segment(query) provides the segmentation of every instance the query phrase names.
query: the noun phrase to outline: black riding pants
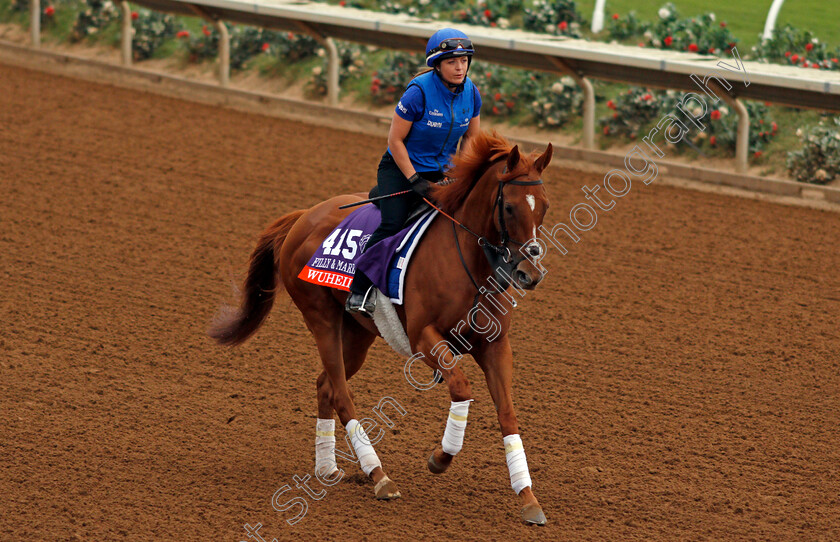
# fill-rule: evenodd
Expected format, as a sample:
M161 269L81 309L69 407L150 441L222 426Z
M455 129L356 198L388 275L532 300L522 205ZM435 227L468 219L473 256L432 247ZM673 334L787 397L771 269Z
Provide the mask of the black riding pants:
M402 195L383 199L378 202L381 213L381 222L366 244L365 250L384 239L397 233L402 230L410 213L422 200L418 194L413 192ZM380 196L412 189L409 181L401 171L391 155L386 150L379 164L377 174L377 183ZM373 282L363 272L356 270L350 290L355 293L364 293ZM432 172L418 172L423 178L432 182L437 182L443 178L443 174L437 170Z

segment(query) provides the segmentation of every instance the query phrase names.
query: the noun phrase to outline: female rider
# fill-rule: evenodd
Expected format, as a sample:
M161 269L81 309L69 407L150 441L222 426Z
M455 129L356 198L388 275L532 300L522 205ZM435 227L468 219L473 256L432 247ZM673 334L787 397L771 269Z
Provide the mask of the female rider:
M409 193L380 200L381 222L366 244L366 249L401 230L411 210L426 194L432 182L440 182L461 137L466 140L479 132L481 99L478 90L467 75L474 51L472 43L464 33L449 27L432 34L426 48L426 63L429 68L411 81L396 107L388 137L388 147L379 164L377 178L379 193L385 195L412 189ZM356 270L345 309L371 317L375 307L372 282L363 272Z

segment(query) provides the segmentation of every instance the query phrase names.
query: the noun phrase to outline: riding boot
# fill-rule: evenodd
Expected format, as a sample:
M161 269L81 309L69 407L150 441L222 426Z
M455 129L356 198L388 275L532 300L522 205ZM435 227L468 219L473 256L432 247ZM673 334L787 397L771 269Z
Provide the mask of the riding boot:
M345 306L346 310L351 313L358 313L371 319L375 310L376 296L376 290L369 278L363 272L357 271L351 284L350 289L350 294L347 299Z

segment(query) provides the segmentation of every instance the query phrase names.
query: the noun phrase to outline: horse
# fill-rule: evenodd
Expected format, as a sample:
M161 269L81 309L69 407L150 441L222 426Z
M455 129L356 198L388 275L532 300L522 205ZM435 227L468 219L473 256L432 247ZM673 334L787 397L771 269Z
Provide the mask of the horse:
M513 311L504 308L516 304L508 291L514 287L521 294L536 287L545 273L539 264L546 246L538 236L549 202L540 176L552 158L551 144L541 153L523 154L496 132L482 131L463 145L447 172L449 182L431 186L426 201L439 209L411 259L406 275L404 305L395 307L413 352L446 382L452 403L442 443L432 453L427 462L430 470L437 474L446 471L462 446L471 392L470 382L454 361L462 357L456 345L470 353L483 371L496 410L505 446L512 487L521 498L523 522L542 526L547 520L533 492L512 398L513 355L508 335ZM350 211L340 207L364 200L366 194L338 195L305 210L297 210L279 218L262 233L251 256L238 307L223 306L207 333L220 344L233 346L242 343L259 328L272 307L277 292L284 288L300 311L315 341L324 369L317 378L316 475L323 483L336 482L335 444L333 411L345 428L363 471L373 480L375 497L386 500L400 497L396 484L387 476L365 430L360 424L347 382L364 364L369 347L380 334L372 319L344 311L347 292L300 280L298 275L324 240ZM492 337L482 336L476 314L481 313L499 323ZM496 287L480 287L475 277L497 277L488 281ZM470 312L470 326L467 330L463 318Z

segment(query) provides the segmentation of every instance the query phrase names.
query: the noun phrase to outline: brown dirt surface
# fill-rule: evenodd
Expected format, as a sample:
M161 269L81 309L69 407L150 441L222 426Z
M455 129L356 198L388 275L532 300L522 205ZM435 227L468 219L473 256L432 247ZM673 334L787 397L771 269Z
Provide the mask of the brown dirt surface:
M432 476L425 461L442 436L449 399L442 385L424 393L409 386L402 375L403 360L378 340L363 370L351 382L358 410L368 417L382 396L393 396L407 411L376 447L385 469L401 488L402 499L380 503L357 466L338 459L348 474L291 527L271 505L272 494L289 483L288 497L303 496L291 477L313 475L316 378L321 366L313 342L288 296L282 296L265 326L244 346L227 350L211 343L204 330L221 301L230 298L230 276L240 277L258 232L276 217L341 193L369 188L384 140L0 66L0 271L3 285L0 300L0 540L250 540L242 526L261 524L264 539L639 540L840 539L840 339L838 335L840 214L639 182L564 256L552 249L546 280L517 307L512 335L515 352L514 398L536 493L550 522L542 529L520 525L518 498L511 492L495 410L478 369L470 359L463 363L476 395L464 447L447 474ZM598 174L552 168L545 175L552 204L546 225L567 219L570 207L583 200L581 186L601 183Z

